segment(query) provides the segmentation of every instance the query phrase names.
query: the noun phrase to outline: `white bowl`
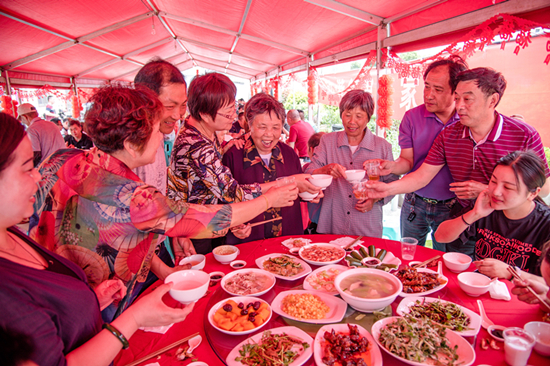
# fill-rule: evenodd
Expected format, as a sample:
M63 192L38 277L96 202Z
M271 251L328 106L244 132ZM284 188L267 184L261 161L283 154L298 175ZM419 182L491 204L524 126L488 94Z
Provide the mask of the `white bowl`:
M312 177L310 179L309 177L309 182L316 186L321 188L325 188L329 186L332 182L333 177L331 175L323 174L315 174L310 176Z
M457 276L459 283L460 288L467 294L473 297L477 297L487 292L490 286L491 280L490 278L482 274L473 272L466 272L460 274Z
M240 251L236 246L228 245L224 245L214 248L213 253L215 259L219 262L223 264L227 264L235 260L240 253Z
M345 171L346 175L346 180L351 183L354 183L359 182L365 177L366 171L362 169L358 169L360 170L347 170Z
M172 298L183 304L189 304L194 302L201 298L207 291L210 280L210 274L197 270L182 270L171 274L163 281L166 283L172 282L173 286L169 292Z
M208 313L208 319L211 325L216 329L223 333L231 335L242 335L249 334L255 332L266 325L270 320L273 313L271 307L267 302L260 298L254 297L231 297L220 301L211 308ZM234 300L237 304L241 302L245 304L258 301L266 304L270 314L267 320L261 325L253 329L242 331L234 331L223 329L217 326L216 322L214 320L214 315L218 309L222 307L228 300Z
M550 324L548 323L538 321L534 321L528 323L524 325L524 329L528 332L532 334L536 339L536 343L534 347L535 351L541 355L546 357L550 356Z
M299 193L300 198L304 201L310 201L317 197L319 193L317 193L313 194L306 191Z
M462 272L469 268L472 261L471 257L465 254L453 252L449 253L443 254L443 259L446 266L451 272L458 273Z
M353 308L359 311L366 312L372 312L383 309L387 306L391 304L402 291L403 286L400 280L395 276L387 272L376 269L364 268L354 268L341 273L335 278L334 283L335 287L342 298L347 303ZM341 288L341 282L351 275L363 273L377 275L385 278L391 281L396 286L394 293L385 297L377 299L366 299L347 294Z
M191 269L198 270L202 270L205 266L205 256L201 254L196 254L182 259L179 263L179 265L190 264L192 265Z

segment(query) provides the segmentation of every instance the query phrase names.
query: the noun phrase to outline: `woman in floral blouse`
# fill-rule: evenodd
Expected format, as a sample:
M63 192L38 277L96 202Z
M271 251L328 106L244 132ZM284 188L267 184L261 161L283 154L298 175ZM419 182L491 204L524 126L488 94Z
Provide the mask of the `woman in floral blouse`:
M276 183L263 183L240 184L233 177L230 170L222 164L223 152L216 137L216 131L229 130L236 116L235 100L236 88L232 81L225 75L216 73L211 73L202 76L198 76L190 83L188 93L188 108L190 115L186 120L184 125L174 144L168 174L168 197L174 200L200 204L215 204L240 202L257 198ZM213 248L223 243L223 238L192 240L197 252L205 254L211 252ZM317 189L304 179L309 175L300 174L296 179L300 191L306 190L317 191ZM248 236L250 230L246 225L243 229L232 231L236 236L241 237ZM227 150L236 144L237 148L242 148L243 140L233 140L228 144Z
M135 168L153 162L162 136L159 127L162 105L153 93L144 87L134 89L110 86L99 90L92 98L92 107L86 115L87 127L96 147L88 151L72 150L60 150L41 166L42 181L36 205L38 213L42 210L38 227L33 232L34 238L48 248L80 265L86 273L91 286L95 286L111 277L118 278L126 284L128 294L123 303L127 303L137 283L142 283L151 269L161 280L177 269L166 266L155 254L155 237L159 234L200 238L223 236L229 228L245 222L272 206L286 206L292 204L297 195L297 189L271 189L263 198L233 205L215 206L193 205L182 201L174 202L168 199L154 187L146 185L131 170Z

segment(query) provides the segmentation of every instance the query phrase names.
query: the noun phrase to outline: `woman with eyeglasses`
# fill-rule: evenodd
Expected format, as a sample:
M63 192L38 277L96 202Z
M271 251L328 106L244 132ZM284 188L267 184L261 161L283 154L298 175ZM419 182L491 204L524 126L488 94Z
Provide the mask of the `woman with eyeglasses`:
M265 183L240 184L233 177L230 170L222 164L223 151L216 137L216 132L230 129L236 116L235 98L236 94L236 88L232 81L225 75L217 73L209 73L194 78L188 88L188 109L190 114L175 141L170 161L168 173L168 197L174 200L198 204L223 204L246 201L256 198L276 184L275 182ZM197 253L206 254L216 247L224 243L224 238L192 239L193 244ZM310 175L296 175L296 182L300 191L309 190L316 193L317 189L304 179ZM232 232L238 237L244 238L250 234L250 227L246 225ZM227 146L241 148L244 140L233 140Z

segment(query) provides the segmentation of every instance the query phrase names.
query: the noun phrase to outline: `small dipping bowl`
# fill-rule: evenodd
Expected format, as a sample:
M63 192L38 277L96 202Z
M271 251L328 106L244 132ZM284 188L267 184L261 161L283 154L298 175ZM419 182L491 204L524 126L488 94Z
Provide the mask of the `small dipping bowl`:
M506 328L506 327L499 325L489 325L491 326L487 327L487 331L491 337L498 341L503 342L504 342L503 333L502 333Z
M172 281L173 285L169 292L172 298L183 304L190 304L200 299L206 292L210 282L210 275L200 270L183 270L181 271L175 272L166 277L164 282L168 283Z
M179 265L190 264L192 265L191 269L198 270L202 270L205 266L205 256L201 254L195 254L180 260Z
M472 261L471 257L465 254L453 252L449 253L443 254L443 259L446 266L451 272L455 273L459 273L464 271L468 269Z
M303 192L299 193L300 198L304 201L310 201L312 200L320 194L318 193L313 194L306 191Z
M323 189L327 188L332 182L333 177L331 175L323 174L315 174L310 176L312 177L307 180L314 185Z
M359 182L365 177L366 171L362 169L357 169L359 170L347 170L345 171L346 175L346 180L351 183L355 183Z
M210 286L213 286L220 282L225 275L225 273L220 271L214 271L216 272L212 272L209 274L210 280Z
M230 263L230 266L234 269L240 269L245 267L247 263L246 261L242 260L235 260Z
M374 268L382 263L383 262L379 259L375 257L366 257L361 260L361 264L362 264L370 268Z
M461 273L457 276L459 283L460 288L467 294L473 297L477 297L487 292L490 286L492 280L488 277L482 274L473 272L465 272Z
M524 329L531 334L536 338L536 342L534 347L535 351L541 355L546 357L550 356L550 324L548 323L537 321L533 321L525 324Z
M219 262L223 264L228 264L236 259L239 254L240 254L240 250L235 246L229 245L223 245L218 247L214 248L213 253L215 259Z

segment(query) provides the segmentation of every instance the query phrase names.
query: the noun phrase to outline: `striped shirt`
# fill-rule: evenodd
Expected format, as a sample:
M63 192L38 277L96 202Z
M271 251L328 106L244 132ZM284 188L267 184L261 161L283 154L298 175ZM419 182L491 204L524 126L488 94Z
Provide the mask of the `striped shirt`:
M460 182L472 180L485 184L489 183L494 168L499 159L511 152L531 150L543 160L545 165L546 177L550 176L549 170L540 136L534 128L520 121L498 114L498 121L485 139L476 143L472 137L469 128L459 123L444 129L436 139L424 163L431 165L447 165L455 182ZM466 202L461 202L464 206Z
M365 213L358 211L355 207L358 201L354 196L352 185L343 178L333 179L330 186L325 190L317 229L318 233L348 235L360 235L374 237L382 237L383 224L382 205L390 201L394 196L387 197L382 201L374 204L373 209ZM315 170L329 164L336 163L350 170L363 169L363 162L370 159L394 160L390 143L383 139L374 135L367 128L365 136L353 154L345 131L330 133L322 136L320 144L315 150L311 164L306 168L306 173L311 173ZM390 182L399 179L396 175L392 174L380 177L381 181Z

